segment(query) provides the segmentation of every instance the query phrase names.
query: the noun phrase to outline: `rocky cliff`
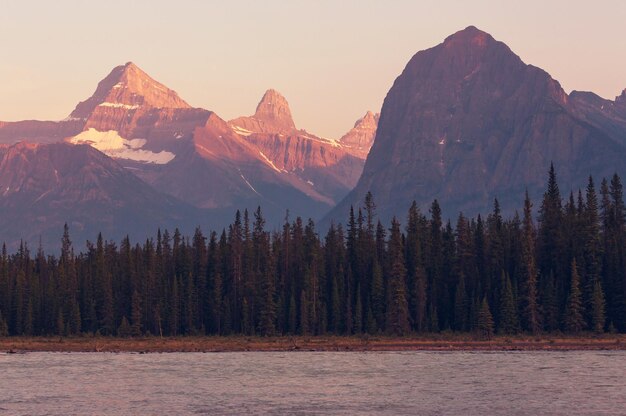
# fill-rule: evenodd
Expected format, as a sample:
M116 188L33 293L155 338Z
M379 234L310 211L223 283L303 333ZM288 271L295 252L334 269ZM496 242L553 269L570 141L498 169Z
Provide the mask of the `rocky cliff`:
M416 54L395 81L384 102L374 143L357 186L328 218L344 218L351 204L360 204L367 191L373 192L380 214L386 219L393 215L404 216L413 199L426 211L433 200L438 199L447 216L455 217L461 211L471 215L490 212L494 197L499 199L505 212L520 209L525 188L536 201L541 196L550 163L554 162L564 194L583 186L589 173L598 179L615 172L624 173L626 166L626 129L619 130L615 121L610 129L601 122L590 122L592 111L574 103L556 80L543 70L526 64L503 43L474 27L469 27L447 38L442 44Z

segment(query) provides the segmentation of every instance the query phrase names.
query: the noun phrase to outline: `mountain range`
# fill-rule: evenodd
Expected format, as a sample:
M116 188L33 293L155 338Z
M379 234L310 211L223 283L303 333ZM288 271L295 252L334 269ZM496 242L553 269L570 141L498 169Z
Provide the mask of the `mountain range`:
M261 205L268 223L278 225L289 212L291 216L318 217L337 203L354 187L362 170L366 153L374 139L376 129L369 112L342 140L326 139L296 128L286 99L276 91L268 90L259 103L254 115L226 121L213 112L191 106L170 89L152 78L133 63L129 62L112 70L98 85L92 96L78 104L67 118L59 122L42 121L0 122L1 163L0 181L4 190L0 200L5 212L0 221L3 240L14 246L22 240L56 245L64 223L68 223L77 241L92 239L102 230L108 238L118 239L127 234L141 239L161 228L179 228L190 233L196 225L218 229L232 219L236 209L254 210Z
M435 198L449 217L490 212L495 197L506 214L520 208L526 189L536 202L542 195L549 166L553 162L565 193L585 185L588 174L597 178L626 172L626 90L612 102L589 92L567 92L543 69L526 64L505 45L472 25L448 37L443 43L414 55L388 92L379 115L368 111L345 136L335 139L323 138L295 126L287 99L274 89L266 90L253 115L226 120L209 110L192 107L174 91L155 80L132 62L114 68L98 85L95 92L61 121L38 121L0 122L0 239L15 247L23 239L31 244L57 245L64 222L69 224L74 241L81 243L102 231L108 239L119 239L127 234L136 239L152 235L157 228L179 228L189 234L195 225L220 230L233 218L236 209L253 210L260 205L269 225L276 226L288 215L324 219L323 224L344 220L351 205L359 207L368 191L373 193L380 218L386 221L395 215L402 217L413 200L426 212Z

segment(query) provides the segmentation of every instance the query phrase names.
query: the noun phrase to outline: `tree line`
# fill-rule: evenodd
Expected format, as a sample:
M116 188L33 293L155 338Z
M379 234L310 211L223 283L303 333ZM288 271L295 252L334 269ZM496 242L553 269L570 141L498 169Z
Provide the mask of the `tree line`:
M313 222L286 218L281 230L267 231L260 207L252 214L237 211L233 222L220 233L203 234L199 227L191 237L164 231L138 245L125 238L118 245L99 236L95 243L89 242L81 253L75 253L66 224L59 256L46 255L41 247L33 254L24 243L15 254L8 254L4 245L0 258L0 335L70 335L88 333L123 336L148 334L166 336L210 334L278 335L283 334L406 334L444 331L477 332L483 335L551 332L626 331L626 213L620 176L602 181L598 194L591 176L585 190L562 199L554 170L551 166L546 190L536 213L527 193L523 209L509 219L503 219L497 199L488 217L466 218L461 212L455 222L443 222L439 204L435 199L426 216L413 202L403 227L395 217L388 228L377 219L374 198L369 192L362 207L351 208L346 226L332 224L323 238L317 233Z

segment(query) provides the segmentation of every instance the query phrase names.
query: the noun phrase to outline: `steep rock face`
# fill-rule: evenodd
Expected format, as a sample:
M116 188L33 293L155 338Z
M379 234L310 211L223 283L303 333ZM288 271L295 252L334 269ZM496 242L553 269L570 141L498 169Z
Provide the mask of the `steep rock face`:
M412 201L416 200L425 211L436 197L444 209L444 214L454 217L461 210L470 215L489 212L496 196L508 214L521 207L524 191L527 187L535 201L541 195L550 163L554 162L564 192L584 186L586 177L591 173L597 178L624 170L625 147L614 140L611 134L580 119L559 83L541 69L523 63L507 46L474 27L469 27L445 39L442 44L416 54L396 80L384 101L375 141L367 159L363 173L354 191L330 214L329 218L343 218L351 204L359 204L367 191L373 192L380 214L386 219L395 214L403 217Z
M274 90L268 90L259 103L255 115L250 117L241 117L230 121L229 124L235 133L254 146L256 152L273 170L285 177L291 177L292 181L297 180L310 192L324 196L324 200L332 205L341 199L355 185L362 170L363 158L350 152L337 141L318 137L303 130L297 130L293 122L287 100Z
M606 100L591 92L587 92L573 91L570 95L570 101L573 111L577 116L596 127L610 134L613 139L619 143L626 143L626 92L616 98L615 101Z
M241 117L231 121L232 124L241 128L244 134L246 131L260 133L276 133L289 134L296 129L287 100L280 93L272 89L268 89L257 106L256 110L254 115L249 117Z
M257 148L239 135L235 134L229 125L212 112L204 126L196 128L188 145L173 161L162 167L160 173L150 182L157 188L199 207L212 209L226 214L230 220L235 209L247 208L251 211L260 205L269 221L277 225L288 209L295 215L312 216L329 208L332 203L327 197L315 191L297 177L277 171L267 159L260 156Z
M353 154L364 159L366 158L374 141L377 129L380 113L375 114L370 111L368 111L365 116L357 121L352 129L339 139L339 142Z
M1 240L14 247L22 239L33 246L40 238L47 248L57 246L65 223L69 224L73 240L81 246L88 238L93 241L100 230L108 238L119 239L126 235L142 237L156 233L156 227L179 227L189 230L194 226L187 218L200 218L197 210L173 198L157 192L107 156L88 146L74 146L62 143L48 144L35 144L20 143L0 149L0 204L3 214L0 218Z

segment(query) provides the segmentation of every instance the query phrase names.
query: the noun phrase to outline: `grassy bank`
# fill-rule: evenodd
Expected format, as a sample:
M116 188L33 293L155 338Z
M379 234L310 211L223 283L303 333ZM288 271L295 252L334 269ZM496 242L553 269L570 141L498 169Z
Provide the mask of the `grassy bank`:
M402 337L371 336L335 337L320 336L316 337L245 337L241 336L225 337L168 337L124 338L102 337L16 337L0 338L0 352L14 353L40 351L59 352L136 352L140 353L173 352L303 351L503 351L626 350L626 335L582 336L545 335L538 337L525 336L505 337L496 337L490 340L474 339L467 335L445 334L447 335Z

